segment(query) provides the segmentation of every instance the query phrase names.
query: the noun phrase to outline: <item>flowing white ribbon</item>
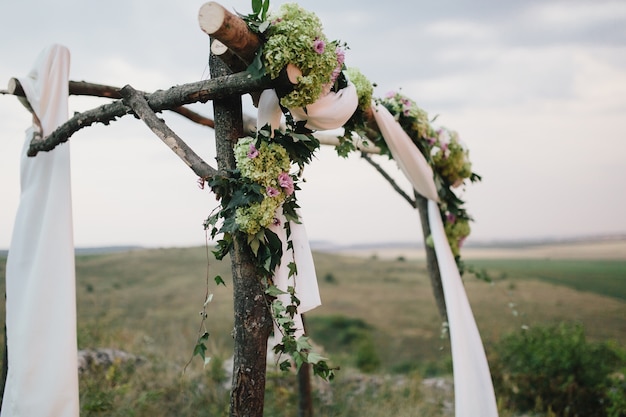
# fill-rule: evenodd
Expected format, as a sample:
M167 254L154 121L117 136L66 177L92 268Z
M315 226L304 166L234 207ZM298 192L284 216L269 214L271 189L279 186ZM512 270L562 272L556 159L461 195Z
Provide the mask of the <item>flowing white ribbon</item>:
M26 157L26 151L35 132L48 135L68 118L68 90L70 55L67 49L57 44L42 51L30 75L19 79L38 122L27 133L21 156L21 194L6 267L6 316L8 355L8 372L1 412L1 417L78 417L79 411L76 323L75 275L71 195L69 144L62 144L53 151L39 154L36 158Z
M373 109L374 117L394 159L401 170L409 180L418 193L430 200L439 201L437 190L433 178L433 171L423 155L418 149L405 131L385 107L380 105L375 105Z
M455 261L446 236L439 208L437 204L438 198L432 170L421 153L391 114L382 106L375 106L374 115L386 142L394 158L417 192L428 198L428 215L443 287L449 326L453 364L455 397L455 417L497 417L498 413L492 381L485 353L477 326Z

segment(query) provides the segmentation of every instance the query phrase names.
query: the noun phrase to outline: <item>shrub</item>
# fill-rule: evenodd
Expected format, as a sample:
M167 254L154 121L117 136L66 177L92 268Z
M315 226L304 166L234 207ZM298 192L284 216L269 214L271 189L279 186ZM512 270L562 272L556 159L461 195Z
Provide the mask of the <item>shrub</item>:
M582 325L561 324L556 326L536 327L506 336L497 344L495 362L492 368L494 372L494 384L501 402L506 406L521 411L550 411L559 416L609 417L608 411L611 406L619 411L612 412L611 417L619 416L620 396L614 392L616 384L611 381L611 376L624 362L624 353L610 343L594 343L586 341Z

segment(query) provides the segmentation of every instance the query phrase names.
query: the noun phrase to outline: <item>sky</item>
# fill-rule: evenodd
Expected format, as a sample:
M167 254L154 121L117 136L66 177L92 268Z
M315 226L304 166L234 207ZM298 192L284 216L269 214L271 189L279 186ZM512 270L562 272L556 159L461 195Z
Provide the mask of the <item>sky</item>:
M457 131L469 150L473 168L484 180L465 187L461 194L473 219L471 241L479 242L524 239L565 238L626 233L626 30L626 1L556 0L402 1L397 2L304 0L298 4L321 17L327 37L348 43L346 65L356 67L376 85L375 97L400 89L443 126ZM0 90L11 77L27 75L41 50L54 42L67 46L72 56L70 79L152 91L208 78L208 36L201 31L196 18L203 1L123 0L58 0L54 2L0 0ZM72 158L72 187L75 246L140 245L150 247L189 246L206 242L202 222L218 204L209 191L198 188L195 175L140 121L128 116L106 127L99 125L83 129L70 139ZM327 146L305 170L306 181L298 195L309 240L346 244L422 241L418 214L358 154L342 160ZM14 96L0 96L0 248L8 248L19 199L19 156L31 117ZM166 123L208 162L214 165L215 149L212 130L193 123L175 114L163 113ZM102 98L70 97L70 114L109 102ZM411 187L391 160L378 159L407 192ZM225 8L248 14L250 1L222 1ZM192 105L193 110L212 117L211 103ZM244 111L254 116L254 108L244 96ZM270 5L275 10L283 3L277 0Z

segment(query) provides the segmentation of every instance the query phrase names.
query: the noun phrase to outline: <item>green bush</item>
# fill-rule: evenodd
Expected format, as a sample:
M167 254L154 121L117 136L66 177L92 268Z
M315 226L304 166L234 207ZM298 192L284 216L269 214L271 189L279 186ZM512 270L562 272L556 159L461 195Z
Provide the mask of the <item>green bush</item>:
M363 372L373 372L380 367L381 361L376 348L372 334L373 330L371 326L361 319L348 317L340 315L312 317L306 322L314 341L321 344L327 352L335 354L339 353L347 354L355 366Z
M506 336L496 345L496 356L493 362L494 384L500 401L505 407L521 411L550 411L557 416L572 417L622 417L624 395L615 382L615 373L624 363L624 351L608 343L592 343L585 339L584 330L581 325L562 324L557 326L535 327Z

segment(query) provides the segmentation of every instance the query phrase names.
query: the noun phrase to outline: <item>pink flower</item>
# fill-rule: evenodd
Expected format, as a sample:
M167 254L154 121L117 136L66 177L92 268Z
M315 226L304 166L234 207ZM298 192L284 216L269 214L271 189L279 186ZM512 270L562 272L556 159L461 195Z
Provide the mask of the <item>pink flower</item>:
M316 53L320 54L324 53L325 47L325 42L317 37L316 37L313 44L313 47Z
M386 98L390 99L395 97L396 93L395 91L388 91L385 95Z
M337 47L336 50L337 60L339 67L341 67L345 61L345 51L341 48Z
M251 143L247 155L248 158L252 159L256 158L259 154L259 152L254 145L254 144Z
M293 180L289 174L285 172L279 174L278 178L279 184L284 191L287 196L291 195L294 191L294 185Z
M281 220L278 218L274 218L272 222L273 225L276 226L280 226L281 224Z
M446 221L449 223L455 223L456 219L456 216L453 214L449 212L446 215Z
M278 190L270 186L267 186L266 191L267 195L271 198L278 196L280 193Z

